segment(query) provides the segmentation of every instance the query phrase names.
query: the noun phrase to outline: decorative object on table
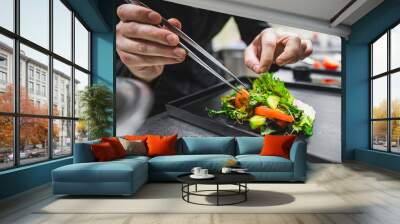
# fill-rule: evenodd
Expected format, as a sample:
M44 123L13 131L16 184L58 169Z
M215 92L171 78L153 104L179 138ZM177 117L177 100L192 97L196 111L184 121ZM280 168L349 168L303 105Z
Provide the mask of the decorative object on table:
M241 173L247 173L248 171L248 169L242 168L234 168L228 167L224 167L221 169L221 173L226 174L228 174L232 172Z
M231 173L233 168L241 168L238 165L238 164L237 160L233 159L230 159L226 161L226 162L221 169L221 173Z
M112 93L109 88L104 85L100 84L96 84L89 87L87 87L79 93L79 108L82 108L81 114L81 118L84 122L88 130L88 135L89 139L97 139L106 136L111 136L109 131L112 127L113 105L113 97Z
M232 172L232 168L228 167L222 167L221 172L221 173L225 174L230 173Z
M229 168L237 167L237 161L234 159L231 159L227 160L227 161L225 165L225 167L231 167Z
M184 174L177 177L177 180L182 183L182 199L189 203L201 205L214 205L218 206L238 204L247 201L247 194L249 190L247 184L254 181L255 177L250 174L237 174L233 173L231 174L215 174L215 177L211 179L195 179L191 178L191 174ZM200 203L193 201L192 196L213 197L217 200L215 204L206 204ZM198 185L215 185L216 189L214 190L198 190ZM220 188L220 185L235 185L238 187L237 190L224 190ZM229 198L233 199L237 199L228 203L221 199L223 198ZM195 187L194 191L191 190L191 186ZM206 194L210 192L213 194Z
M194 167L194 169L193 167L191 171L192 173L192 174L196 175L200 175L200 170L201 172L202 167Z
M195 179L201 179L199 180L207 179L211 179L215 178L215 175L211 174L207 174L209 173L205 174L197 175L192 174L191 173L190 178Z
M221 97L221 108L216 110L208 110L209 116L224 116L240 124L244 123L249 125L250 129L262 135L270 134L281 135L304 135L306 138L312 136L313 130L313 125L315 117L315 112L312 107L294 98L286 87L284 83L277 78L271 73L265 73L252 82L252 88L248 90L242 89L239 91L233 91L228 95Z
M214 175L208 173L208 169L204 169L201 167L195 167L191 170L192 174L190 176L191 178L196 179L209 179L214 178Z

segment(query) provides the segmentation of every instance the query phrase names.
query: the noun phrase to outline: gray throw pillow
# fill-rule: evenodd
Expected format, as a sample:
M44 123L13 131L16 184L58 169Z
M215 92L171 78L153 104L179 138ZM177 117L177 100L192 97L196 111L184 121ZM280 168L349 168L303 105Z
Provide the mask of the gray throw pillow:
M123 138L119 138L120 141L127 154L127 156L132 155L142 156L146 156L147 154L147 150L144 142L140 140L135 140L133 141L127 140Z

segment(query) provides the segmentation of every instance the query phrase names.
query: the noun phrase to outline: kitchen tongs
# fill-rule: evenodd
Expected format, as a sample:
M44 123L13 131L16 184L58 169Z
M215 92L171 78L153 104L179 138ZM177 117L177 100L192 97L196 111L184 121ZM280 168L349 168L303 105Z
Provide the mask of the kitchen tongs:
M164 26L177 35L181 40L179 46L186 50L189 57L190 57L199 64L206 69L212 74L226 84L231 88L237 92L239 88L235 86L212 68L199 57L191 50L187 46L182 43L182 40L186 42L195 49L199 52L210 61L220 68L224 71L246 89L247 87L239 78L230 71L220 62L193 40L186 34L182 31L171 24L163 17L161 23L158 27ZM150 8L150 7L138 0L126 0L127 3L134 4L138 5L143 7Z

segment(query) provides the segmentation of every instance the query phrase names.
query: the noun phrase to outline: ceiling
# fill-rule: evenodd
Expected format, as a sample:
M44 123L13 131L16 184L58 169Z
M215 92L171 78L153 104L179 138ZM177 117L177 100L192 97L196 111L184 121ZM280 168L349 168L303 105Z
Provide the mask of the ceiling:
M236 15L283 25L316 31L346 37L350 34L351 30L350 26L374 8L380 4L384 0L250 0L248 1L240 0L165 0L172 2L229 14Z

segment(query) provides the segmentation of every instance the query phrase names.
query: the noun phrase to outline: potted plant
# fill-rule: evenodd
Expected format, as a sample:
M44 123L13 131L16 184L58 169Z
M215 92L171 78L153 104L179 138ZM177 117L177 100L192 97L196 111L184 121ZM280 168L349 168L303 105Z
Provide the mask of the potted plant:
M109 131L112 126L113 104L113 97L112 93L109 88L104 85L100 84L96 84L85 88L80 94L80 100L79 105L81 109L81 121L78 122L80 129L83 125L87 128L87 132L89 140L97 139L102 137L111 136Z

